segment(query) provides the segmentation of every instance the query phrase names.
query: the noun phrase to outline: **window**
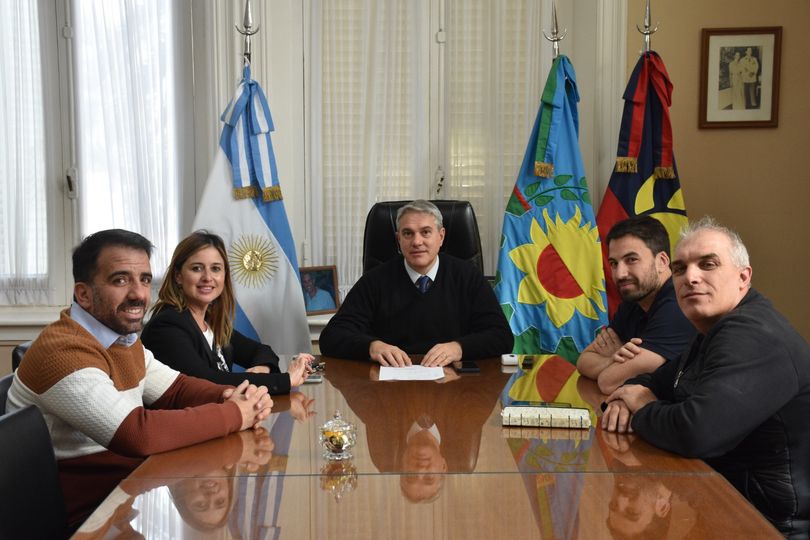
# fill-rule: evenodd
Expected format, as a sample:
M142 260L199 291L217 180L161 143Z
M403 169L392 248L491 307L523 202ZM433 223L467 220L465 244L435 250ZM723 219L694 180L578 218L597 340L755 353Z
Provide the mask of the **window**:
M180 148L178 131L180 102L176 81L185 71L174 60L176 12L172 2L157 0L138 0L127 2L105 2L90 0L74 0L76 97L78 146L79 193L82 237L106 228L122 228L137 232L154 242L156 249L152 258L152 269L156 276L161 276L179 239Z
M0 149L0 170L4 171L0 185L0 269L0 305L52 305L66 300L64 239L70 234L70 224L65 219L65 207L71 207L59 194L63 187L61 135L56 39L48 29L56 28L55 3L22 0L0 3Z
M446 0L447 35L445 79L446 93L442 96L444 126L440 152L445 178L440 195L444 198L469 200L475 209L484 248L485 274L495 274L505 204L515 183L539 104L539 100L551 62L551 50L539 31L543 26L541 3L533 1L479 2L472 0Z
M320 118L314 118L310 135L320 161L313 164L312 191L321 194L313 211L313 229L322 230L322 237L313 239L313 255L316 263L337 265L343 295L360 275L364 218L371 205L378 200L426 198L466 199L473 202L482 232L486 271L492 273L496 264L497 246L506 197L512 188L537 109L544 74L540 63L550 66L551 51L538 42L541 14L538 1L484 2L469 0L373 2L350 0L318 4L314 14L313 49L317 49L311 69L313 109L322 111Z
M20 0L0 3L0 102L0 121L4 127L0 137L0 169L8 172L0 181L0 293L0 305L57 306L69 303L71 286L69 252L80 238L102 229L117 227L140 232L157 246L151 264L156 275L160 277L179 238L181 221L180 180L194 155L181 137L190 115L182 94L192 95L187 88L191 66L178 63L179 52L191 38L186 24L176 24L178 17L188 17L189 3L135 0L129 2Z
M315 243L313 252L322 251L324 260L337 262L343 295L359 275L364 217L374 200L405 199L428 195L424 179L428 174L428 58L426 48L429 20L424 1L370 2L362 0L348 0L344 2L323 2L315 16L322 20L322 36L319 44L321 63L312 67L316 90L311 91L323 114L314 120L313 144L323 157L314 164L313 178L318 180L312 190L322 194L323 208L312 213L323 221L314 227L323 231L322 245Z
M344 295L360 275L364 220L369 207L378 200L425 198L467 199L474 205L481 232L485 274L495 273L505 204L517 176L552 59L552 48L542 35L551 28L551 0L427 0L407 1L349 0L334 2L311 2L307 65L309 183L307 197L310 264L336 264ZM560 50L575 63L580 94L580 145L593 197L598 205L615 161L615 140L621 116L621 95L626 84L625 53L627 29L627 0L611 2L557 3L561 30L568 29Z

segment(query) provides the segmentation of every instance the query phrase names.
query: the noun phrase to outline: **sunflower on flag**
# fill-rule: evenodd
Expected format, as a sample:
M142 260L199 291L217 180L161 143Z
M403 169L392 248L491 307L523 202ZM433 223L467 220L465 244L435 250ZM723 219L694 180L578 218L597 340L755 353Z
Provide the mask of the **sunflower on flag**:
M514 353L523 354L555 353L574 364L580 352L591 342L596 331L607 323L604 275L602 267L600 242L578 142L578 93L574 69L568 58L562 55L554 60L543 92L540 106L513 192L506 206L495 287L495 291L515 337Z

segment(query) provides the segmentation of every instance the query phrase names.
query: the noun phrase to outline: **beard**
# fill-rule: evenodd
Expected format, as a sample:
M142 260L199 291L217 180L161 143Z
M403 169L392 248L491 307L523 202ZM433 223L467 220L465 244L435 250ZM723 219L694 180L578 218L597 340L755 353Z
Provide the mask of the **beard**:
M143 317L135 321L129 320L126 315L126 310L132 307L141 307L146 309L146 303L140 300L126 301L117 306L113 306L106 300L94 289L93 292L93 309L91 315L103 324L120 335L125 335L137 332L141 330L143 326Z
M640 280L633 277L626 278L616 283L620 295L623 301L630 302L636 302L646 297L657 290L659 286L658 279L658 275L654 264L650 266L649 270ZM632 283L636 284L636 288L625 291L621 290L621 285L625 283Z

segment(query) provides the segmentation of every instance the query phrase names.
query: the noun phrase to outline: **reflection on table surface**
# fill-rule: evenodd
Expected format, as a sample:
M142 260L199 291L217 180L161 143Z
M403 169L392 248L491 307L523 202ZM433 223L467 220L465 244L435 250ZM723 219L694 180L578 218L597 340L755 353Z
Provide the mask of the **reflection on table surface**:
M448 369L442 381L378 382L379 368L371 363L326 359L325 383L303 386L298 395L274 397L279 411L266 420L262 431L241 433L150 458L117 488L76 535L82 538L164 537L171 538L360 538L383 537L491 538L496 535L515 534L531 538L621 538L649 530L654 538L779 537L775 530L719 475L699 460L684 459L651 447L633 436L606 434L600 430L501 428L500 421L501 400L560 401L595 410L602 399L593 381L580 379L570 363L552 355L539 357L529 372L503 373L498 360L478 361L482 374L460 376ZM337 410L357 427L357 443L350 461L330 462L324 459L318 441L319 427Z

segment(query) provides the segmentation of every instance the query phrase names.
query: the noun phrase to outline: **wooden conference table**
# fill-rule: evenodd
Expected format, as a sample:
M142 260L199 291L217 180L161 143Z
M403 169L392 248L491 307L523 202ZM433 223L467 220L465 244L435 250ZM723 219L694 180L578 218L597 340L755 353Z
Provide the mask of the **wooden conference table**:
M500 420L501 401L513 399L556 401L597 410L602 398L592 380L580 379L572 366L560 357L540 355L530 372L504 373L498 359L479 361L481 374L459 376L449 371L442 382L378 382L379 367L370 363L327 358L323 383L302 386L300 393L274 398L276 412L265 421L266 431L242 433L149 458L108 497L77 533L75 538L267 538L271 539L370 538L493 538L594 539L622 537L647 529L651 538L780 538L776 530L721 476L699 460L686 459L661 451L634 437L603 433L601 428L575 429L502 428ZM350 461L326 461L319 443L319 428L337 410L357 427L357 443Z

